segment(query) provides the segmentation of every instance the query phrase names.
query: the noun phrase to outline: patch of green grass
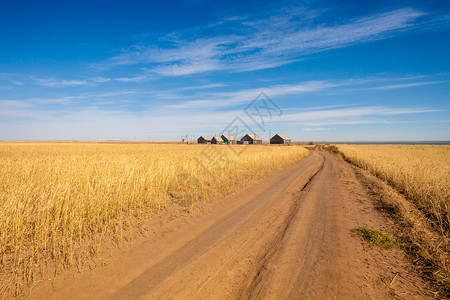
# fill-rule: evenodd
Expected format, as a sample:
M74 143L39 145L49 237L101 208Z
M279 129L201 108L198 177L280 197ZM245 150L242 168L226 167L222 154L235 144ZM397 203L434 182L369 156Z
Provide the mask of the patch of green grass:
M394 237L389 234L379 231L373 229L363 228L358 228L351 231L361 237L365 240L373 245L381 247L387 249L394 247L397 243Z

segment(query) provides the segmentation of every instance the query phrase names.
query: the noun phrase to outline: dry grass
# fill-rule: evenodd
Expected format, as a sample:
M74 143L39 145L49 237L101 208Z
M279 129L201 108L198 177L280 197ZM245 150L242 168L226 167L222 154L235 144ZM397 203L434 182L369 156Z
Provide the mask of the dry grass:
M416 205L429 219L441 233L448 236L450 231L450 146L414 145L338 145L338 150L344 155L346 159L367 170L381 179L386 181L402 193Z
M418 265L424 276L431 280L437 291L436 297L446 299L450 297L450 243L449 226L450 150L450 146L374 145L338 145L338 150L346 159L364 169L357 172L371 191L373 196L380 201L380 209L391 215L400 228L398 234L402 246ZM385 181L374 180L373 175ZM332 145L331 150L336 150Z
M306 156L308 151L301 147L247 146L241 155L236 155L233 150L242 150L244 146L169 145L135 144L57 143L0 143L0 282L0 294L10 293L12 285L16 294L21 290L20 284L31 284L43 267L50 262L62 267L81 263L99 251L103 241L114 239L120 241L127 235L127 229L144 220L156 212L175 204L191 210L195 200L218 194L228 194L249 183ZM211 164L208 158L202 154L204 149L209 149L209 155L217 159L216 149L229 160L226 164L218 162ZM200 166L196 159L212 168L206 169Z

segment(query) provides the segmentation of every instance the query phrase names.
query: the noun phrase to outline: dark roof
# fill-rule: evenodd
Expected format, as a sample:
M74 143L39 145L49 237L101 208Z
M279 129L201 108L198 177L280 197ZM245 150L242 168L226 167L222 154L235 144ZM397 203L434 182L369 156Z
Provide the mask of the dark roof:
M247 137L248 135L251 139L256 140L262 140L260 137L255 134L246 134Z
M209 136L200 136L198 139L202 138L208 141L212 140L211 139L211 137Z
M230 141L231 140L238 140L232 135L222 135L223 138Z
M290 139L287 135L281 134L276 134L276 135L271 138L274 138L278 135L280 138L290 140Z

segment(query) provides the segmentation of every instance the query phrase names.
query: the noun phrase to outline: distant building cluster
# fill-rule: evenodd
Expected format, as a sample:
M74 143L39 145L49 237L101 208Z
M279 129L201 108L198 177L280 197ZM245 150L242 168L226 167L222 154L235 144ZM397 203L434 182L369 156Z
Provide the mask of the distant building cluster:
M237 144L249 144L262 145L263 141L258 135L254 134L246 134L239 140L232 135L213 136L213 137L203 135L198 138L197 141L200 144L232 144L230 145ZM270 140L270 144L285 144L289 145L292 143L291 139L287 136L283 134L275 134Z

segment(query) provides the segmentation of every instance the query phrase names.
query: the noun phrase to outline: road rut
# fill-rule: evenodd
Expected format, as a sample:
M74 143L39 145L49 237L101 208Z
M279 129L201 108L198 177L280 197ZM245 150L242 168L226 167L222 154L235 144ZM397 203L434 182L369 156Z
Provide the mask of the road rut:
M425 285L419 277L411 273L411 268L404 254L398 249L386 250L373 247L353 236L350 229L364 226L377 229L388 230L390 225L388 220L376 211L364 188L357 180L353 170L346 162L318 147L309 156L257 184L219 201L206 210L193 216L158 225L154 235L134 243L131 247L113 255L106 266L97 268L88 272L68 273L55 280L52 285L44 285L32 293L32 298L72 299L151 299L170 298L209 299L258 298L275 299L323 298L354 299L371 298L378 299L391 297L406 298L423 298L429 296L421 287Z

